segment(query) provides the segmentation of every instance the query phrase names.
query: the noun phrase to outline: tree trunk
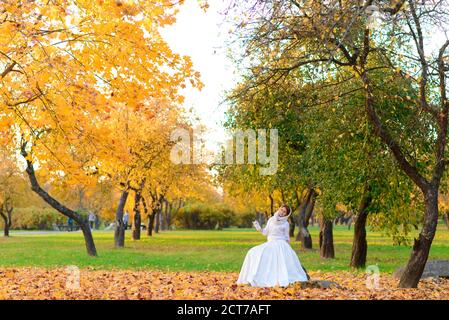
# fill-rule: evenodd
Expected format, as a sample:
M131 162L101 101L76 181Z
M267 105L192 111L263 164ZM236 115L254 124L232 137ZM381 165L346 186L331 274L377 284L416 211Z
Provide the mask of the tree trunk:
M165 198L162 203L162 209L160 218L160 229L162 230L166 230L167 228L166 222L167 222L168 203L166 199Z
M7 223L5 223L5 227L4 234L5 236L9 237L9 232L12 226L12 216L13 208L10 202L8 201L5 208L7 212Z
M446 226L449 231L449 214L447 213L446 212L443 216L443 219Z
M375 132L389 148L403 171L420 189L423 193L425 205L424 220L423 226L418 238L419 239L415 239L411 255L399 282L399 287L404 288L416 288L422 275L436 230L438 222L438 195L440 183L445 169L446 163L444 158L447 140L448 122L448 110L449 104L443 99L445 102L443 110L438 116L438 126L439 124L436 146L436 162L433 172L431 182L427 181L425 177L421 175L417 167L410 164L404 154L398 142L393 139L390 133L382 123L377 114L374 108L375 103L373 89L367 70L365 68L361 74L366 91L365 108L369 121L374 126ZM365 41L369 44L369 29L365 34ZM443 79L439 84L445 84Z
M316 195L314 188L309 188L308 194L307 194L306 198L300 206L299 210L298 225L299 230L297 236L296 240L301 242L301 247L304 249L312 249L312 238L310 233L307 228L309 224L310 217L313 211L315 203Z
M171 230L171 225L172 215L173 207L172 203L168 203L167 220L166 219L167 230Z
M4 226L4 237L9 237L9 231L10 227L8 223L6 222L8 221L5 221Z
M83 233L83 234L85 241L86 248L88 252L88 254L92 256L96 256L97 254L96 249L93 238L90 226L88 221L87 220L82 223L78 223Z
M319 238L319 245L320 251L322 246L323 241L323 237L322 228L321 220L319 220L318 223L320 227Z
M34 192L48 204L56 210L65 216L72 219L79 225L82 230L83 234L88 255L93 256L97 256L97 253L90 227L87 220L84 220L83 217L76 212L68 208L62 204L50 195L43 189L41 187L37 179L32 162L28 158L28 154L26 150L26 144L21 145L21 154L26 160L27 167L26 168L26 172L29 178L33 192Z
M370 204L372 200L370 189L368 186L364 194L363 194L358 213L354 226L354 234L352 252L350 266L354 268L365 268L367 255L366 225L366 222L369 211L368 210Z
M418 239L415 239L413 249L409 260L402 275L399 283L399 287L404 288L416 288L423 272L427 261L430 249L436 230L438 222L438 187L430 187L425 194L424 198L425 204L425 214L423 227L419 235Z
M303 221L303 228L301 234L300 240L302 244L302 248L305 249L312 249L312 238L310 233L308 229L310 219L311 219L316 201L316 193L314 189L312 189L311 192L311 197L308 204L307 205L305 213L305 217Z
M125 243L125 225L123 221L124 210L129 193L129 191L128 190L124 190L121 195L118 207L117 206L116 217L116 226L114 236L114 241L115 247L119 248L123 248Z
M298 234L299 236L299 240L301 243L301 247L304 249L311 249L313 248L312 243L312 238L310 233L306 227L300 225Z
M13 208L10 202L10 198L7 198L4 203L0 206L0 216L3 218L4 222L4 235L5 237L9 237L9 232L12 225L12 214Z
M271 194L269 195L270 205L270 215L273 216L274 214L274 200Z
M3 209L0 208L1 211L0 214L4 221L4 235L5 237L9 237L9 232L10 226L9 221L7 215L6 216L3 212Z
M149 214L148 209L147 203L145 197L142 196L141 199L142 204L144 211L144 216L148 217L147 218L147 225L146 232L147 236L151 236L152 235L152 231L150 228L152 222L151 219L152 214Z
M161 217L162 211L161 209L157 209L156 212L156 216L155 227L154 229L155 233L159 233L160 227Z
M333 241L333 222L331 219L327 219L323 218L321 225L320 238L320 256L323 258L335 258L334 246Z
M299 230L296 239L296 241L301 241L301 234L302 230L301 230L304 225L305 216L305 212L307 207L307 204L310 199L311 194L310 191L309 191L306 196L306 197L301 203L298 210L298 215L297 222Z
M154 227L157 211L154 209L152 213L149 215L148 222L147 234L148 236L152 236L153 234Z
M367 211L364 211L359 213L355 221L354 230L354 235L353 242L351 259L350 266L354 268L364 268L366 264L367 249L366 232L366 222L368 214Z
M134 207L133 209L134 213L133 227L132 234L133 240L140 240L141 238L141 214L140 210L141 196L141 191L139 190L135 192Z
M311 218L312 217L316 201L317 194L315 190L313 188L311 191L311 196L306 208L305 214L304 225L307 229L308 228Z
M148 215L148 223L147 234L148 236L152 236L153 234L154 227L156 215L158 211L158 206L155 207L153 206L152 205L151 214ZM146 202L143 202L145 210L147 210L147 207Z
M290 220L289 231L289 235L291 238L294 237L295 230L295 226L296 224L295 220L292 215L289 220Z
M151 215L148 215L147 224L147 228L146 232L147 236L152 236L152 231L150 227L152 221L151 220Z

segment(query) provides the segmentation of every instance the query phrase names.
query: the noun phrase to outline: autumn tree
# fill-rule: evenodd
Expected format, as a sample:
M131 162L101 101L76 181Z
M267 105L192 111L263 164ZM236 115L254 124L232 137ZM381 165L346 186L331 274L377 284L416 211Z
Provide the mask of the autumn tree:
M197 164L193 163L189 164L178 164L171 162L170 153L166 153L165 158L153 167L148 174L148 182L145 186L143 200L145 201L144 206L148 220L147 235L152 236L154 231L157 233L161 229L167 229L170 225L174 213L188 201L208 201L207 197L211 192L212 186L210 173L206 169L206 165L202 163ZM182 127L186 127L185 123Z
M397 166L389 155L386 147L373 133L373 129L363 111L364 98L358 81L348 81L339 88L323 86L320 90L323 95L333 97L340 94L337 90L354 93L337 99L332 98L319 105L307 105L307 97L302 113L302 122L308 143L304 156L307 167L323 194L318 201L326 201L331 208L343 203L348 211L353 212L355 217L353 247L350 266L358 268L365 266L367 249L366 232L366 225L375 220L378 226L395 237L400 229L393 228L393 224L381 223L390 214L391 220L400 221L397 226L412 223L410 217L414 211L418 211L417 191ZM385 73L379 72L375 77L377 84L378 95L384 97L376 102L383 118L396 130L404 132L403 126L413 121L414 113L404 106L402 98L414 93L408 81L384 82ZM422 132L426 130L416 125L406 133L411 137L409 146L418 149L420 144L425 145L430 137ZM302 95L316 94L313 89ZM398 109L402 112L390 113L390 109ZM369 218L374 214L379 215L375 218Z
M235 185L239 183L243 186L235 189L244 192L261 192L269 199L270 213L273 213L274 204L288 203L292 208L293 214L291 220L290 236L294 236L294 228L296 223L299 229L297 239L301 241L303 248L312 249L312 239L307 229L316 198L316 192L312 178L303 169L302 154L305 150L306 144L300 122L301 113L296 105L297 101L295 92L291 90L288 85L275 88L261 86L252 90L246 88L251 78L247 75L249 79L244 79L229 95L230 108L227 113L226 127L232 131L241 130L256 130L260 128L274 128L278 130L280 139L279 146L279 161L278 170L274 176L260 176L257 169L257 165L248 164L242 167L228 166L228 172L222 170L225 179L229 181L233 180Z
M254 88L250 87L257 75L245 77L230 95L231 106L228 112L227 127L244 130L265 127L275 127L280 131L279 170L274 177L261 177L247 165L241 167L229 166L226 171L220 170L228 184L232 181L232 187L224 189L243 195L252 192L252 184L259 189L255 192L265 193L264 182L271 181L279 194L277 201L289 203L297 212L294 216L299 228L297 238L304 248L312 248L312 239L307 228L317 200L321 208L321 219L327 222L321 224L320 250L323 257L333 257L332 222L337 216L337 205L342 204L357 217L355 225L351 267L365 267L367 253L366 226L369 213L378 213L375 225L395 237L402 236L397 233L408 230L409 213L416 209L410 196L414 188L405 181L388 155L380 140L372 136L372 129L362 109L364 99L359 83L348 74L347 81L336 88L325 83L318 88L305 85L301 89L296 86L303 80L307 82L307 73L296 72L294 80L290 79L274 86L269 83L261 84ZM376 77L379 89L384 98L378 102L384 118L399 125L413 121L413 113L404 107L401 113L392 114L387 110L400 107L404 104L403 97L415 94L408 81L384 81L385 74L380 70ZM416 127L406 133L412 137L410 147L418 148L418 143L430 138ZM391 220L402 221L403 228L387 223L389 216L382 213L390 211ZM321 95L331 97L318 104L313 104L317 99L318 90ZM392 189L391 185L397 180L403 185ZM398 218L397 212L401 212L402 220ZM274 200L272 193L268 196Z
M191 61L172 52L160 34L160 28L173 23L179 2L167 0L151 1L120 1L110 0L101 2L61 0L57 1L3 1L0 11L0 64L2 68L0 90L2 99L1 108L1 129L26 160L26 171L34 191L49 204L64 215L73 219L81 226L89 255L97 255L90 229L83 217L64 205L43 188L39 180L43 178L50 181L64 177L78 183L97 174L110 143L105 134L104 121L115 108L129 108L130 112L140 109L150 100L169 100L176 104L182 102L179 90L189 78L193 86L197 85L198 74L193 72Z
M125 239L125 230L123 220L123 213L130 194L134 194L134 218L138 221L134 221L137 228L133 233L135 240L140 239L140 212L139 207L142 200L144 190L151 179L150 174L155 167L165 165L169 158L171 144L170 133L177 125L179 112L170 101L153 101L132 113L126 108L118 108L110 113L110 117L104 121L107 125L104 134L109 142L109 149L98 155L98 175L102 176L113 184L121 194L117 208L115 218L116 227L115 232L115 245L123 248Z
M114 203L116 193L110 181L106 179L96 179L84 180L82 184L75 184L74 181L68 181L62 178L62 179L53 182L51 186L51 191L58 199L74 209L78 212L85 214L92 213L96 215L96 226L100 226L102 221L111 221L111 214L115 207L115 201Z
M373 135L379 137L388 148L402 170L420 191L425 207L421 232L415 241L409 261L399 283L399 287L416 287L424 269L435 233L438 220L438 194L446 164L446 147L449 106L447 98L447 61L449 41L443 38L439 42L429 30L441 30L443 35L447 24L445 1L418 1L412 0L378 1L376 6L372 0L348 1L272 1L252 1L251 10L245 17L245 22L241 25L243 37L247 45L246 55L253 58L249 62L254 71L260 74L258 81L275 83L294 75L295 70L310 70L309 83L320 85L323 80L327 80L329 85L337 86L345 80L341 73L351 73L360 83L364 98L364 110L373 129ZM418 151L407 149L408 137L395 131L379 113L378 102L381 98L376 90L376 83L372 73L377 70L388 71L388 76L393 82L397 79L408 79L417 93L416 97L406 97L407 107L414 110L414 121L434 135L430 145L420 147ZM387 22L376 29L372 29L373 14L384 14ZM272 57L269 63L259 64L258 56ZM330 97L319 97L317 103ZM428 45L434 43L433 48ZM398 112L393 108L391 112Z
M19 192L19 186L22 176L19 171L15 162L16 160L8 149L2 148L0 155L1 162L0 165L0 215L3 221L4 236L8 238L10 229L12 226L12 215L14 207L14 202Z

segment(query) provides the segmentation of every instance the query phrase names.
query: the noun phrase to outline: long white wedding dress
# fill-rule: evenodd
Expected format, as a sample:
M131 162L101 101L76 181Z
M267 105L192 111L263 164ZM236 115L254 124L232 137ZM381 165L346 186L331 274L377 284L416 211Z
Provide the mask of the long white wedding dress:
M287 286L292 283L297 282L304 282L308 280L307 275L302 267L297 255L290 245L289 228L288 217L279 217L277 211L274 216L269 219L265 228L261 230L263 235L267 236L267 242L252 248L248 252L246 256L238 279L237 284L250 284L251 286L260 287Z

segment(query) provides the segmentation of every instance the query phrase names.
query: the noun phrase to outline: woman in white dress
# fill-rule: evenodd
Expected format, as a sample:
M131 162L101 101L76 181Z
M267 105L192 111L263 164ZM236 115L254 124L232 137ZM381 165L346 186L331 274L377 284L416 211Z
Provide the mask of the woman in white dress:
M289 224L288 219L291 213L291 209L287 205L283 205L279 209L268 221L265 228L261 229L259 224L255 220L254 225L258 231L261 231L263 235L267 236L267 242L258 246L251 248L248 252L245 258L237 283L240 284L249 284L256 287L288 286L290 284L296 282L304 282L308 280L307 274L301 265L297 255L290 245L289 228Z

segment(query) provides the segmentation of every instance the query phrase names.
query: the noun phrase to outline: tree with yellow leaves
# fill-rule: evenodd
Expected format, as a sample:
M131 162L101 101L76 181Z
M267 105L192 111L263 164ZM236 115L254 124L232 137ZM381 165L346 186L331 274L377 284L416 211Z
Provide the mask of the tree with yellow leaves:
M185 165L174 164L170 161L169 154L166 154L166 159L155 166L148 173L147 183L143 192L144 207L148 220L147 235L152 236L153 230L157 233L160 228L165 229L170 226L172 214L174 209L179 209L186 201L191 200L207 201L210 194L214 192L210 175L203 164L183 164ZM177 208L174 208L176 203Z
M154 101L131 113L127 108L117 108L109 113L110 117L105 122L104 136L109 143L109 148L97 153L95 161L98 170L97 174L111 181L122 194L116 212L115 220L116 226L115 243L116 247L124 247L125 226L123 222L123 213L130 193L135 193L135 204L139 205L142 192L149 179L149 172L156 166L163 166L168 160L171 144L170 133L176 126L179 116L179 110L169 101ZM140 238L137 232L134 238Z
M15 162L15 158L7 148L2 148L0 151L0 216L3 220L4 236L8 238L10 229L12 225L12 216L15 196L19 193L20 183L17 182L24 180L18 169Z
M97 174L101 159L108 154L110 146L105 122L114 110L128 109L130 113L145 108L149 101L168 100L175 104L183 101L179 91L188 79L193 86L199 86L199 74L193 71L191 61L172 52L160 33L160 28L173 23L179 2L174 0L138 1L105 0L96 2L84 0L28 1L5 0L0 10L0 93L2 100L0 104L0 130L2 139L18 149L26 160L26 171L34 191L50 205L79 224L84 234L88 254L93 256L97 254L90 229L83 217L61 203L41 187L40 180L53 181L61 178L82 184Z

